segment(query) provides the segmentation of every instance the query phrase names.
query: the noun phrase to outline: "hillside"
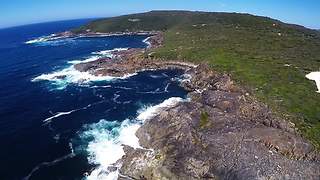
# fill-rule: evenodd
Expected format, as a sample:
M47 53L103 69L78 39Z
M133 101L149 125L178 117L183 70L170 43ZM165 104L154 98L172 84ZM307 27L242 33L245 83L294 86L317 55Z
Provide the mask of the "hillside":
M273 110L283 117L295 123L302 133L319 148L320 144L320 94L316 93L315 83L306 79L305 75L310 72L320 70L320 35L318 31L305 28L301 26L288 24L273 19L246 14L194 12L182 11L153 11L145 13L128 15L97 20L72 31L77 32L83 32L89 29L94 32L101 32L146 31L164 31L164 43L162 47L154 50L153 58L186 60L198 63L206 62L213 68L218 71L230 73L235 80L262 101L269 105Z

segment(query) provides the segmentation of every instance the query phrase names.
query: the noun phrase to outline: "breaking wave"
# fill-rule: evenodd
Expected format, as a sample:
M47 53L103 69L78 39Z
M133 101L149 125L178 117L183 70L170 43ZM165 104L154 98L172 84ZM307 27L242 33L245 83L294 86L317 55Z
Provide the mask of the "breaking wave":
M25 44L34 44L38 46L46 46L48 45L53 46L57 46L67 44L76 43L76 40L80 37L69 37L61 36L56 34L52 34L47 36L42 36L37 38L26 41Z
M69 64L74 64L85 63L95 61L99 59L100 58L102 57L100 56L91 56L83 60L76 60L68 61Z
M56 71L46 74L42 74L32 79L33 82L42 81L50 81L55 87L55 89L60 90L64 89L70 84L85 84L90 82L99 81L110 81L120 79L125 79L132 76L136 75L136 73L128 74L124 76L120 77L108 76L96 76L87 72L81 72L75 69L74 66L75 64L92 62L97 60L101 58L112 58L114 57L113 53L128 50L128 48L115 48L113 49L94 52L90 53L93 55L84 59L76 60L72 60L67 62L70 66L64 69ZM37 40L33 40L29 43L36 42L48 41L48 38L38 38Z
M126 145L130 146L134 148L143 148L139 145L139 141L135 134L138 129L144 121L153 117L160 113L163 109L175 106L178 102L184 101L184 99L177 97L173 97L168 99L157 105L151 106L146 106L138 110L137 116L134 120L127 119L122 122L117 121L113 121L101 120L97 123L85 126L84 128L85 130L79 135L81 140L88 143L86 150L89 156L88 159L89 163L97 166L92 172L88 173L87 179L91 180L102 179L117 179L119 173L118 170L121 166L121 164L118 160L125 154L122 145Z
M30 40L26 41L25 44L32 44L44 42L52 40L55 40L60 39L55 35L57 34L52 34L47 36L43 36Z
M56 86L56 89L60 90L64 89L70 84L84 84L89 83L93 81L110 81L120 79L125 79L130 77L136 75L136 73L126 75L121 77L105 76L97 76L93 75L88 72L81 72L77 70L72 66L69 67L52 73L47 74L43 74L32 79L33 82L42 81L48 81L52 82L52 84Z
M130 48L113 48L115 49L107 50L106 50L94 52L92 54L100 55L100 56L113 58L114 57L113 53L116 52L125 51L129 49Z
M151 43L149 41L150 37L148 37L142 41L147 45L147 48L150 48L151 47Z

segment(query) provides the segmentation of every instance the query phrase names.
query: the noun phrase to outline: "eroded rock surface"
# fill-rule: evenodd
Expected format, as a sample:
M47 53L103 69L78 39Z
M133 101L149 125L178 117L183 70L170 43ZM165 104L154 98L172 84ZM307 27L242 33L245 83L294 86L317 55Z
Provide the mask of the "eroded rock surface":
M320 168L319 155L310 143L295 133L294 124L275 117L266 106L258 102L247 93L235 85L229 76L216 73L212 71L205 65L199 65L198 67L189 69L186 73L191 75L190 79L183 82L183 86L190 91L189 96L191 100L187 102L181 102L176 106L165 110L155 117L147 121L136 133L144 149L126 148L126 154L122 159L123 167L119 170L122 175L119 179L245 179L320 179Z
M142 55L146 51L143 49L131 49L115 53L113 58L107 58L85 63L76 64L75 68L80 71L86 71L98 76L121 76L149 69L157 69L178 68L186 70L186 78L181 84L189 93L190 101L180 103L174 107L168 108L153 118L147 121L136 133L143 149L135 149L128 146L124 147L125 155L118 163L122 164L119 179L146 179L150 180L167 179L177 179L181 180L196 179L241 179L245 180L252 179L320 179L320 161L319 154L310 143L296 133L295 125L274 115L267 106L257 101L248 93L234 84L228 75L214 72L205 64L195 66L191 64L174 61L166 61L146 59ZM152 47L159 47L163 39L161 34L148 39Z
M145 50L134 48L136 49L131 49L112 54L115 56L112 58L103 58L90 62L80 63L74 65L75 69L82 72L88 72L94 75L99 76L114 76L118 77L134 73L145 70L166 69L174 68L183 69L189 69L194 66L192 64L175 61L167 61L157 60L157 61L141 57L141 53Z

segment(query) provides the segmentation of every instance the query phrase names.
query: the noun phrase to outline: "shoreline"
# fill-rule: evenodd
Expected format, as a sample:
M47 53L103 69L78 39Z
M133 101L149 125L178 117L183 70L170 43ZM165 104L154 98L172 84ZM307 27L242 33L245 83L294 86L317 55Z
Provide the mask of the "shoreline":
M145 58L144 54L148 49L157 48L163 44L163 33L158 33L146 38L147 48L134 48L113 52L111 57L101 58L88 62L81 62L73 65L78 72L85 72L98 77L110 76L119 77L147 70L155 70L175 68L184 70L189 79L181 82L181 86L187 90L190 101L186 102L180 102L173 107L163 109L156 116L146 120L136 133L141 148L134 148L124 145L123 149L125 154L116 164L122 164L122 166L116 169L119 173L119 178L128 177L135 179L145 178L150 179L169 178L167 179L236 178L253 179L262 178L317 179L320 173L320 157L313 145L299 135L294 124L275 116L267 106L259 102L247 92L233 82L229 75L218 73L212 70L205 64L196 65L191 63L176 61L164 61L155 59ZM105 36L110 33L96 33L97 35ZM134 33L124 34L118 35L138 35ZM149 153L151 148L154 153Z
M182 82L181 86L187 90L190 101L180 102L173 107L162 109L158 115L144 122L142 126L136 132L141 148L124 147L125 154L120 161L122 165L119 172L122 176L137 179L142 177L146 179L201 179L205 178L214 179L238 178L249 179L264 178L317 179L320 172L320 157L313 145L297 134L294 124L275 116L267 106L259 102L249 94L235 84L228 75L214 72L205 63L185 71L191 78Z
M135 73L145 70L154 70L174 68L183 69L189 78L180 84L187 90L190 101L186 102L180 102L173 107L162 109L159 114L150 119L146 120L136 133L141 148L134 148L124 145L125 154L117 163L122 165L119 169L119 179L126 178L138 179L142 177L148 179L159 179L163 178L174 179L228 178L228 177L249 179L262 178L271 178L316 179L320 173L320 157L313 145L299 135L294 124L276 116L272 112L267 106L259 102L247 92L235 84L227 74L220 74L212 70L205 64L198 65L176 61L165 61L146 58L142 56L146 49L128 49L128 50L116 52L113 58L103 59L75 65L77 70L91 73L96 76L121 76L127 73ZM150 43L149 49L161 46L162 42L158 35L147 38Z
M124 32L106 33L93 32L79 33L75 33L71 31L65 31L63 32L55 33L45 36L40 37L26 41L25 44L30 44L40 42L44 42L49 41L62 39L67 38L82 38L89 37L87 38L102 37L118 36L133 35L141 35L152 36L156 35L161 34L161 32L155 31L147 31L129 32Z
M92 61L88 62L80 63L74 65L75 69L81 72L88 72L96 76L113 76L118 77L122 76L126 74L131 74L136 73L147 70L173 69L189 70L190 68L194 68L198 65L188 62L174 61L170 61L156 60L148 58L143 57L143 54L147 52L147 50L156 48L162 45L163 41L163 34L161 33L154 34L152 31L150 34L153 34L142 41L147 44L147 48L130 48L117 51L111 51L112 57L102 58Z

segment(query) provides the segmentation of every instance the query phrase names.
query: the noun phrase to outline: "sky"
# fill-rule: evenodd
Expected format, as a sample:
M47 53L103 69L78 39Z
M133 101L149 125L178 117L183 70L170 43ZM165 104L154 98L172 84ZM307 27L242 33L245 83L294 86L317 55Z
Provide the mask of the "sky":
M232 12L247 13L275 18L288 23L298 24L315 29L320 29L320 0L0 0L0 28L43 22L63 20L84 18L107 17L121 15L131 13L143 12L153 10L191 10L217 12Z

